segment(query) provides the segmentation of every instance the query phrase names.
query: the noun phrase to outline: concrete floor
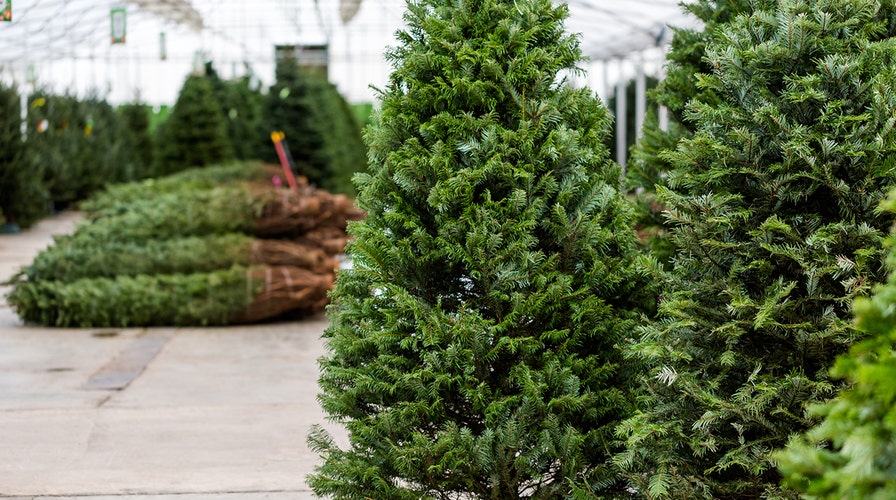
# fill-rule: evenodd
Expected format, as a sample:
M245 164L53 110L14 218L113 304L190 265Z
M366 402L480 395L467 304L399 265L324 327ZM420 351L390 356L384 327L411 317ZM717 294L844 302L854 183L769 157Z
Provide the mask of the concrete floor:
M324 425L343 446L348 440L343 430L327 422L316 401L318 369L315 360L325 352L320 336L327 324L325 315L300 322L220 328L64 329L25 326L0 298L0 498L34 499L38 498L108 500L125 498L163 500L264 499L293 500L314 498L304 480L319 460L304 442L312 424ZM14 235L0 234L0 281L4 281L52 242L52 235L71 232L80 219L76 213L64 213L44 220L33 229ZM0 287L1 298L9 290Z

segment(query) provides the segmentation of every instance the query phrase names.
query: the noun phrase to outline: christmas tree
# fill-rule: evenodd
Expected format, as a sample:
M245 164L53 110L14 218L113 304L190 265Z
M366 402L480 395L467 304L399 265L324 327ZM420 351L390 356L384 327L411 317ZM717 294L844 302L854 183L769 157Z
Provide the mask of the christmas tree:
M263 98L257 86L252 84L252 78L248 76L227 80L222 79L214 68L210 61L205 67L205 71L213 86L216 99L219 104L225 117L229 141L232 145L235 157L241 160L255 159L258 145L260 139L268 140L268 134L261 134L260 128Z
M577 39L563 32L568 10L547 0L458 2L427 0L409 3L398 45L387 53L394 68L388 86L379 92L383 104L367 134L372 172L357 176L358 202L369 216L349 229L355 238L348 252L353 266L338 275L326 338L330 353L321 360L321 404L333 420L348 427L350 446L343 450L319 427L308 439L324 460L309 481L316 494L345 498L541 498L628 494L607 461L617 449L612 429L632 410L630 394L637 367L626 363L616 347L654 302L645 266L635 261L636 245L629 208L619 192L619 172L603 143L610 121L604 108L588 89L572 89L563 80L582 58Z
M821 423L790 443L787 450L777 455L786 484L814 498L847 499L884 499L896 497L896 472L892 466L896 461L896 387L896 354L893 349L896 336L896 237L889 238L889 263L890 275L887 283L877 288L873 298L858 298L854 305L858 328L869 335L868 339L856 345L835 364L832 375L848 380L850 386L829 403L812 407L812 413L823 418ZM886 206L891 211L896 210L896 199L892 194Z
M698 0L684 5L686 10L701 22L700 28L673 28L673 35L670 48L666 56L665 76L656 87L648 90L649 101L665 107L668 119L666 124L660 124L658 113L649 108L637 145L632 149L626 172L626 185L636 201L638 225L648 250L662 262L667 262L674 251L674 246L668 237L668 224L664 215L664 207L657 201L656 188L667 184L667 173L673 168L664 155L668 150L674 150L678 141L693 134L693 124L685 115L686 104L693 100L715 104L718 100L714 90L697 85L698 75L710 73L712 69L704 58L707 45L711 43L719 28L739 14L752 12L754 5L772 5L773 0L763 0L758 4L753 0Z
M366 164L366 152L357 123L347 104L336 88L322 75L308 69L300 68L295 58L287 53L278 60L276 68L276 82L270 89L264 104L265 116L261 123L268 133L262 134L266 140L261 150L261 159L272 162L279 162L277 154L268 137L271 131L281 131L285 133L286 140L299 173L322 188L352 195L351 177L355 172L364 171Z
M144 104L138 101L121 106L117 111L123 127L124 142L130 152L129 159L132 166L134 179L142 179L150 176L154 155L154 142L150 127L150 109Z
M158 145L156 175L168 174L189 168L221 163L234 159L233 148L227 135L227 124L220 105L216 100L212 83L205 75L193 74L186 79L171 114L159 132L157 141Z
M40 170L31 168L28 158L28 152L22 132L21 96L16 87L0 84L0 223L5 218L11 226L28 227L47 211L49 201Z
M779 488L779 475L771 453L814 422L805 412L806 404L832 397L840 385L827 376L834 359L863 335L850 323L850 304L885 278L882 243L891 218L877 209L896 173L896 93L893 88L896 26L893 5L859 0L786 0L735 18L721 28L705 53L713 74L697 75L698 87L717 96L717 101L693 99L684 115L694 126L694 136L679 141L676 151L665 154L672 167L668 189L659 189L660 199L669 210L676 252L666 295L660 304L660 320L641 331L641 340L630 347L632 355L650 364L641 411L619 428L628 441L628 451L616 458L628 470L636 488L652 497L756 497L794 494Z

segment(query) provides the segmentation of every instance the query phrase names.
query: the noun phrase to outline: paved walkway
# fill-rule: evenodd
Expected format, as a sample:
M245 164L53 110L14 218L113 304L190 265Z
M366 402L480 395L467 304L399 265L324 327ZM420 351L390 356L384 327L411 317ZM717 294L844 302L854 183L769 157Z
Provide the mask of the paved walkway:
M320 335L328 323L325 316L295 323L217 328L57 329L24 326L5 302L6 289L0 290L0 352L0 498L74 500L109 500L126 498L138 500L301 500L314 498L304 481L318 460L304 442L311 425L322 424L344 444L347 437L326 420L316 401L318 369L315 360L324 353ZM5 280L53 240L51 235L70 232L78 222L77 214L65 213L45 220L32 229L16 235L0 235L0 282Z

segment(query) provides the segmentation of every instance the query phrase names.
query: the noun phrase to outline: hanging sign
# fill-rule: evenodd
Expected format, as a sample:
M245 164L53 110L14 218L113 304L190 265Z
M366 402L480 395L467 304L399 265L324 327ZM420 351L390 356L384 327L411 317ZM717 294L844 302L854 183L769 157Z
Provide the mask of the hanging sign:
M126 42L126 8L112 8L110 16L111 22L111 44L121 44Z
M8 22L12 22L12 0L6 0L0 3L3 7L0 13L0 21Z

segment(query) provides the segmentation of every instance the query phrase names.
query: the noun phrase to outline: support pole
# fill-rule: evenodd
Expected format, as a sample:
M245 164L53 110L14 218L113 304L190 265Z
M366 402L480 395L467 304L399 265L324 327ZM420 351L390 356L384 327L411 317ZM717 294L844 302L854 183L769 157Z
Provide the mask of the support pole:
M627 142L626 131L627 125L626 106L626 82L624 76L623 65L623 61L619 60L619 70L618 79L616 85L616 131L617 135L616 140L617 163L621 166L624 177L626 170L627 155L626 146Z
M643 132L643 126L646 114L646 77L644 67L643 55L641 55L637 64L636 82L635 103L635 130L636 138L640 138Z

